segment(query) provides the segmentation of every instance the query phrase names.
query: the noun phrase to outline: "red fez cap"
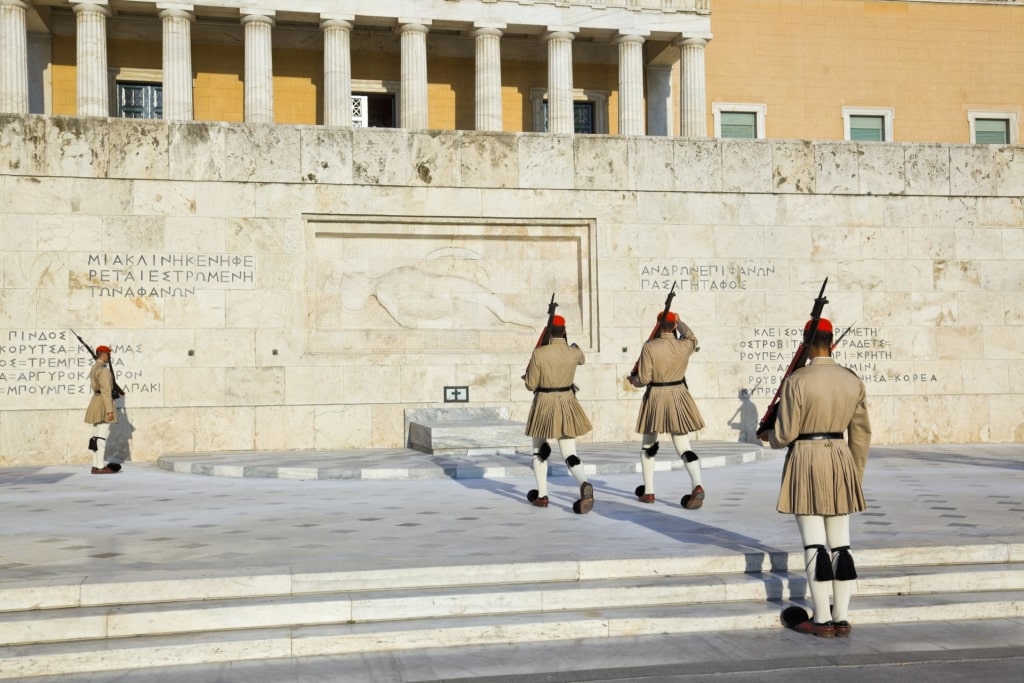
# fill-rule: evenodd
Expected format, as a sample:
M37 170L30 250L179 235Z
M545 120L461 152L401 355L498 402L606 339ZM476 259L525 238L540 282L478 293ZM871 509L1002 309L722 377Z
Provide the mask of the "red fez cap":
M111 352L111 348L105 345L101 345L96 348L96 352L99 353L109 353Z
M552 326L560 326L564 327L566 323L565 324L565 320L562 316L554 315L552 320Z
M826 333L833 333L833 328L832 323L828 319L820 318L817 326L816 331ZM813 320L809 320L805 325L804 332L809 331Z
M657 317L658 321L676 322L678 319L675 313L670 311L667 315L664 315L664 312L660 312Z

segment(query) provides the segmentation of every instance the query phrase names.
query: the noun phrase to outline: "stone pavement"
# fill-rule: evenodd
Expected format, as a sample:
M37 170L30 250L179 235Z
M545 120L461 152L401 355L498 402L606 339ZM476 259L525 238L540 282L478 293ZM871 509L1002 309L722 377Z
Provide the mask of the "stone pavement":
M788 553L800 549L794 521L774 511L783 454L745 445L695 442L695 448L709 460L721 456L720 466L704 469L708 500L700 511L684 511L677 502L690 486L684 470L659 471L656 481L657 504L641 505L631 491L641 480L636 472L601 472L604 463L617 463L628 470L639 457L637 444L582 444L579 455L593 470L596 501L594 512L580 517L570 511L578 492L570 476L554 476L550 484L551 508L537 509L525 503L525 492L534 485L525 466L530 456L504 456L515 476L466 478L418 475L414 465L404 478L303 480L262 476L194 476L163 470L153 464L127 463L121 475L91 476L86 466L0 469L0 587L81 581L115 581L265 573L397 569L527 562ZM1024 449L1018 444L873 447L864 484L870 510L851 519L854 550L1005 544L1012 558L1024 559ZM360 658L327 658L354 666L352 676L335 680L429 680L409 673L369 675L374 662L399 660L381 654ZM338 454L348 471L388 470L395 477L395 460L376 450ZM449 661L444 678L458 669L440 649L406 656L434 662L428 671L440 674L437 661ZM224 667L217 668L217 680L260 680L252 671L273 671L272 664L252 662L235 667L251 674L235 679L224 678ZM481 676L491 671L476 660L493 656L493 648L480 648L460 674ZM1024 648L1022 619L1012 621L1011 647ZM917 649L935 635L914 627ZM527 674L528 663L513 659L506 670ZM539 667L526 645L503 650L518 653ZM603 646L578 645L599 658ZM255 453L219 456L260 460ZM878 636L877 649L894 643ZM431 457L407 451L401 458ZM302 467L302 454L287 464ZM796 636L788 632L754 639ZM961 633L960 641L985 629ZM123 680L95 675L87 680ZM658 462L675 464L665 453ZM714 660L713 646L702 653Z

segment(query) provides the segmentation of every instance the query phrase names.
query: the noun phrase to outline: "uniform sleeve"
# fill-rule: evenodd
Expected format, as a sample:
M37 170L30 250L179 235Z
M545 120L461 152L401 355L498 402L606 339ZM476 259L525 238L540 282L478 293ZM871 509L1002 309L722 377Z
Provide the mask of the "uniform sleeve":
M585 357L581 349L579 349L575 344L569 347L575 352L576 360L577 365L581 365L585 364Z
M638 372L637 376L638 382L642 385L648 385L653 379L653 360L649 344L645 343L642 348L638 366Z
M540 372L537 364L536 351L534 351L528 364L524 379L526 388L531 391L533 391L539 386L540 378Z
M114 412L114 405L112 397L112 392L113 378L112 373L109 368L105 368L97 374L97 380L105 414Z
M681 321L676 325L680 333L680 338L691 342L694 348L696 348L698 341L695 335L690 327Z
M848 444L862 481L866 464L871 438L871 429L866 402L866 392L862 383L861 386L858 402L848 428Z
M775 448L786 447L800 435L801 421L803 408L798 383L792 381L792 375L784 381L778 407L775 429L770 433L770 443Z

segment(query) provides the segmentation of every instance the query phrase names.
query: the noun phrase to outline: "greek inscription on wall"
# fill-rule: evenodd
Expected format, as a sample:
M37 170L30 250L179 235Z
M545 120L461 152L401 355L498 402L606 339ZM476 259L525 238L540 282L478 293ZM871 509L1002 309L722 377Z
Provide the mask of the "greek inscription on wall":
M892 367L893 355L891 341L882 337L878 327L851 327L847 329L836 324L835 338L839 340L833 349L833 357L837 363L853 371L867 384L938 383L938 378L934 373L911 372ZM779 385L803 338L802 329L782 327L753 328L750 335L739 342L739 360L749 366L745 390L750 397L773 396Z
M165 298L194 296L197 290L210 289L251 289L255 287L255 256L242 254L160 254L128 253L98 253L87 255L84 267L70 272L71 287L87 288L93 297L136 297Z
M743 262L719 260L710 260L699 262L662 262L648 263L641 266L640 277L640 291L669 291L673 286L682 291L701 292L742 291L758 288L753 286L755 281L771 279L776 273L776 265L765 262Z
M54 399L53 407L85 408L81 398L90 393L89 376L94 360L69 330L7 330L0 333L0 407L7 409L25 408L24 400L45 397ZM161 383L152 381L144 370L128 367L124 356L134 359L145 352L142 344L111 344L113 367L119 384L129 395L161 392ZM87 332L78 331L88 343ZM68 396L72 400L60 401Z

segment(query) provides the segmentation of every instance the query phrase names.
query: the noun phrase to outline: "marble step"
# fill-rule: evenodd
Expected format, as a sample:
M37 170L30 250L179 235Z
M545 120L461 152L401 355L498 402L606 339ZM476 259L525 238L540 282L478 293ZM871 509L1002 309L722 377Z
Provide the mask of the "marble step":
M0 643L11 645L43 642L133 637L179 633L318 624L363 623L522 613L546 614L577 610L781 600L806 594L806 579L802 571L721 575L658 577L482 586L404 589L212 600L196 594L192 600L0 613ZM854 592L859 596L903 595L987 591L1024 591L1024 563L862 570Z
M150 667L162 667L443 647L619 637L679 633L778 628L782 602L742 601L695 605L593 609L556 612L415 619L393 622L248 629L229 631L48 643L0 647L0 679L19 679L33 676L93 673ZM1024 616L1024 590L968 593L935 593L907 596L856 596L850 617L856 628L878 623L1019 618Z
M147 571L148 578L140 581L135 574L120 577L110 574L98 579L87 576L57 579L0 581L0 614L6 611L51 609L201 599L206 600L290 596L336 592L523 584L543 582L576 582L653 577L734 574L783 571L803 565L802 553L753 553L728 555L516 563L486 565L444 566L333 572L304 572L251 575L239 574L237 569L226 569L183 578L172 572ZM861 571L873 568L989 564L1024 562L1024 544L991 543L965 546L912 547L856 550L856 565Z

